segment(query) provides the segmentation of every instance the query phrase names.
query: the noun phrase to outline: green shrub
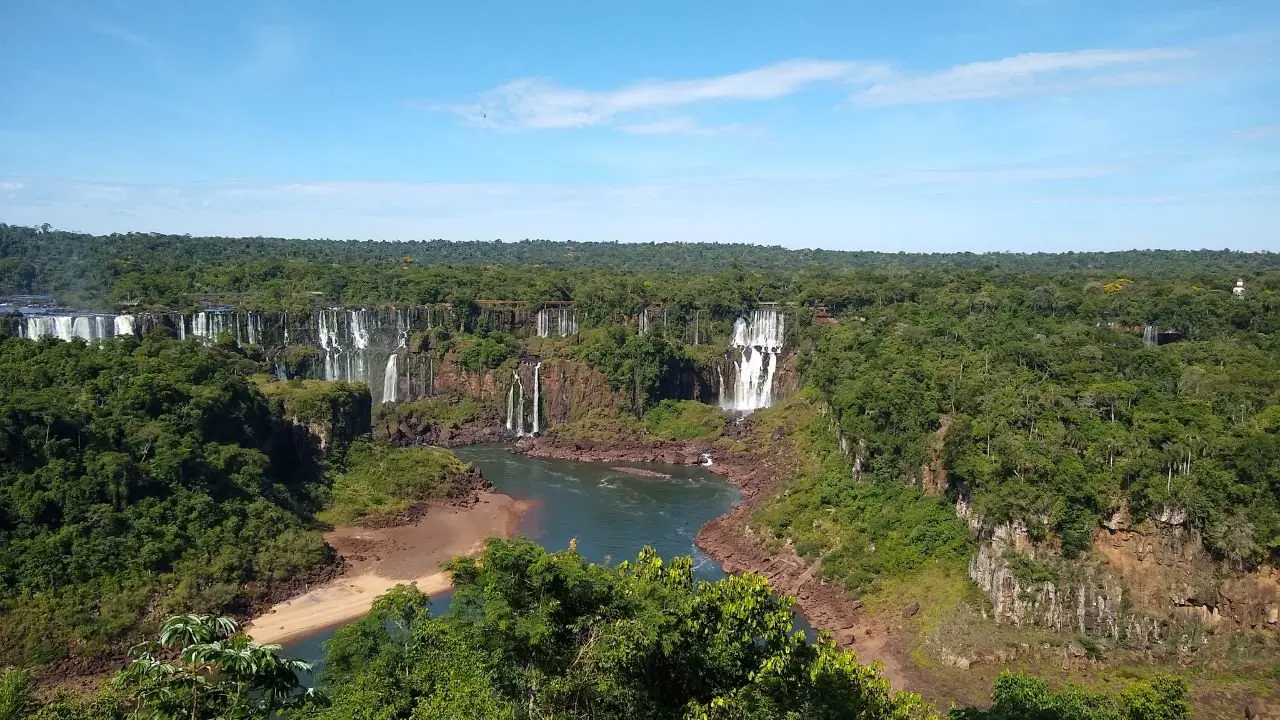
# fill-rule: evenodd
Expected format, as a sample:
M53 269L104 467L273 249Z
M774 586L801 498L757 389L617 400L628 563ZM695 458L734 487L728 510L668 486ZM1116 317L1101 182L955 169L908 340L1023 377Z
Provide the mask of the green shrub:
M645 425L654 436L670 440L688 440L715 437L723 431L726 421L725 414L717 407L692 400L664 400L648 411L644 419Z
M345 469L334 478L328 505L319 518L335 525L347 525L401 511L414 504L444 497L454 488L454 484L471 466L442 448L416 447L398 448L366 441L357 441L350 446L345 458Z

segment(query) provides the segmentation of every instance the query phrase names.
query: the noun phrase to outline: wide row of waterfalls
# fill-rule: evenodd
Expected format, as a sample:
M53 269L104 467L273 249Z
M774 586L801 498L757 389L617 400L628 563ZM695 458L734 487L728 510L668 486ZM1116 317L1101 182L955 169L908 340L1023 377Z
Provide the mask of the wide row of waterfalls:
M449 311L435 307L413 308L359 309L328 308L306 313L240 311L228 308L215 308L193 313L150 313L128 314L74 313L38 310L10 318L9 330L31 339L50 336L65 340L79 338L90 342L125 335L142 335L162 325L179 339L198 338L207 343L227 342L261 353L281 378L298 377L366 383L375 403L404 401L431 392L434 362L410 352L411 336L438 327L454 327ZM785 345L785 315L775 308L758 308L736 319L727 355L714 367L718 404L727 411L747 413L768 406L773 402L779 359ZM516 436L542 432L540 364L526 364L524 375L514 373L507 390L505 423ZM529 329L541 337L573 337L579 331L576 313L570 305L548 306L526 316ZM667 324L666 312L645 310L638 317L636 329L642 333ZM695 314L690 337L699 340L700 316ZM501 317L501 309L488 317Z

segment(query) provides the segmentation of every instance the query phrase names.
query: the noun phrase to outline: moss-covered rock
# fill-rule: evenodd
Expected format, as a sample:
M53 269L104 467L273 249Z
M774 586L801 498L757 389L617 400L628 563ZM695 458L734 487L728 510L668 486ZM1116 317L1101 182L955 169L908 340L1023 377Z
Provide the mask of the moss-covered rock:
M344 450L355 438L371 433L371 396L367 386L357 383L297 379L286 381L275 380L265 375L256 377L260 388L267 398L277 404L280 415L308 432L321 450L330 453Z

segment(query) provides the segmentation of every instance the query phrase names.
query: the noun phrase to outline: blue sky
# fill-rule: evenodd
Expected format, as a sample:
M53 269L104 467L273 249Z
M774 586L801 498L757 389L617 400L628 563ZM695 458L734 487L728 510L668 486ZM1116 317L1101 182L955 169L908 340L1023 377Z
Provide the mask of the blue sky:
M168 0L4 0L0 9L6 40L0 47L0 221L81 230L319 237L751 242L799 247L895 250L1051 250L1156 247L1280 249L1280 4L1272 0L952 0L883 2L478 2L172 2Z

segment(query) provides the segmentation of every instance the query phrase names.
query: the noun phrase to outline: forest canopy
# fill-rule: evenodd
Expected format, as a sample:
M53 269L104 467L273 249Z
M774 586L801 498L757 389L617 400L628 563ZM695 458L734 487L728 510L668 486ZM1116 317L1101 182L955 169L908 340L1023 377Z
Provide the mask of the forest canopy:
M88 656L119 649L119 642L153 628L163 616L196 608L206 611L241 611L275 586L331 561L332 551L308 525L319 501L319 460L308 448L295 445L293 432L250 377L257 367L240 355L156 336L89 345L79 341L0 339L0 594L0 664L46 663L71 651Z

